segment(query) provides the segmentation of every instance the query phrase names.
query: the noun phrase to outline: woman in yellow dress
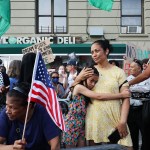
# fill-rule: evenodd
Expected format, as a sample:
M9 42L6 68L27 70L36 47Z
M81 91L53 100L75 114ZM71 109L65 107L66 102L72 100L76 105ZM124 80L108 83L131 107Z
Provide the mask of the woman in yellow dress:
M99 101L95 99L92 99L92 103L88 106L87 110L86 119L86 140L88 140L90 145L95 145L96 143L109 142L108 136L112 133L113 130L118 129L119 133L121 137L121 140L119 140L118 144L123 145L127 147L131 150L132 148L132 143L129 131L127 125L127 118L129 110L130 102L129 103L129 98L124 98L126 99L120 99L103 101ZM92 58L96 64L95 66L99 72L100 73L100 77L98 81L93 90L94 91L100 93L118 93L126 89L128 89L128 84L123 84L123 85L119 91L119 86L126 80L126 76L123 70L117 67L110 64L107 59L111 49L109 42L110 41L104 40L99 40L97 41L96 41L92 44L91 49ZM78 76L76 80L78 82L77 80L81 80L82 76L87 75L84 73L80 73L82 74Z

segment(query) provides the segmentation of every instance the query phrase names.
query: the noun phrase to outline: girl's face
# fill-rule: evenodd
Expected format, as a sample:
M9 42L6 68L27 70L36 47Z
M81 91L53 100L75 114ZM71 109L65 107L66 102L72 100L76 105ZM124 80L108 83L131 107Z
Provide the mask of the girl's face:
M95 85L98 81L99 77L98 75L92 75L94 76L90 77L86 80L87 84L87 88L91 90Z
M100 63L106 60L107 58L108 53L109 51L108 50L104 51L102 47L99 45L95 43L95 45L94 43L91 47L91 50L92 58L95 63Z

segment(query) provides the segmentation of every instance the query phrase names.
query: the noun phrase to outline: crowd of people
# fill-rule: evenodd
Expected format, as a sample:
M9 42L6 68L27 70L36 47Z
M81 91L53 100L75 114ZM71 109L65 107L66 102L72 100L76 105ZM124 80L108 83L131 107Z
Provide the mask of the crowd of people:
M0 85L1 89L0 104L1 109L0 116L0 150L10 149L27 150L60 150L60 142L66 148L82 147L87 145L91 146L104 143L106 144L115 143L108 138L111 134L115 140L117 135L114 136L113 132L118 133L118 138L115 144L119 144L125 147L129 150L139 150L139 132L141 133L142 139L142 150L150 150L150 144L149 140L150 132L149 126L150 104L149 102L150 98L150 66L148 64L149 59L144 59L143 62L139 60L134 60L130 65L130 76L127 77L123 69L119 68L119 64L114 61L109 61L108 57L112 50L111 46L107 40L96 40L91 46L91 56L94 62L94 64L81 70L77 68L77 64L76 60L69 60L66 66L64 65L59 66L55 71L50 74L51 83L52 83L56 91L58 99L68 99L68 109L64 116L66 131L61 131L54 123L46 111L44 107L32 102L29 108L29 113L27 121L27 125L24 139L22 139L22 135L27 106L28 95L30 88L34 64L36 53L29 53L23 56L22 61L14 60L10 63L7 73L5 69L0 71ZM2 65L2 61L0 61L0 65L4 66Z

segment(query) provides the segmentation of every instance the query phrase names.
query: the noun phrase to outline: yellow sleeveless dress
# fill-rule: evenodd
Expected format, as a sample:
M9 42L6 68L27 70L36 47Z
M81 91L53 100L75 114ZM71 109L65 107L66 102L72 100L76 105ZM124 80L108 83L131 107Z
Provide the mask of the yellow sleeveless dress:
M88 109L87 107L86 122L86 128L85 126L86 132L86 140L94 140L95 143L105 142L109 142L108 137L116 127L119 122L120 118L121 110L121 105L122 101L120 100L111 100L103 101L92 99L92 104L89 104ZM95 66L98 70L100 74L99 80L97 84L95 86L93 90L94 91L98 93L119 93L119 85L120 85L126 80L126 76L123 70L115 66L107 70L105 69L99 68ZM130 133L124 138L122 139L117 143L126 146L132 146L132 142L131 140ZM128 86L128 84L124 84L123 86Z

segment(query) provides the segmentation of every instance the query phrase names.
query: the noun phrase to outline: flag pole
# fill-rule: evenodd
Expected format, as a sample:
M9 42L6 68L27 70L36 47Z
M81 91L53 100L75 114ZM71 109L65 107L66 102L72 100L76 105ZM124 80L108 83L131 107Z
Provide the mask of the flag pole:
M31 92L29 92L29 96L27 108L25 119L23 131L22 137L22 141L24 139L26 126L27 122L28 115L29 113L29 109L31 98ZM34 65L33 73L32 77L31 88L30 89L34 88L33 87L33 81L35 77L35 71L37 64L36 66L37 62L38 59L37 58L39 57L39 53L37 50L37 52Z
M27 122L27 119L29 111L30 101L28 101L27 109L26 114L24 126L23 130L22 139L23 140L25 135L25 131ZM29 98L30 100L30 95Z

